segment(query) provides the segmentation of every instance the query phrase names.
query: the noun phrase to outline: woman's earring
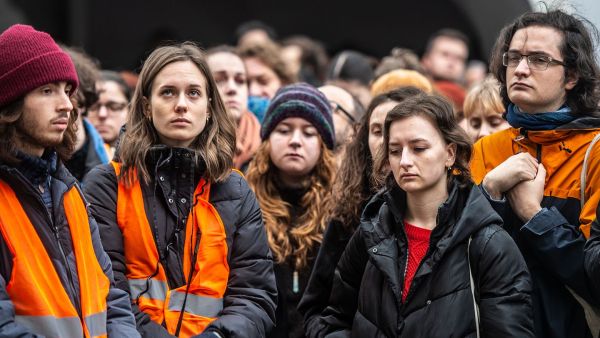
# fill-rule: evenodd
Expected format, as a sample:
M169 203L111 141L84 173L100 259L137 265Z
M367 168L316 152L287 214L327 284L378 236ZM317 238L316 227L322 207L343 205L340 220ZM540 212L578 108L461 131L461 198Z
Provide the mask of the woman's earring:
M210 114L207 114L206 123L208 123L210 119Z

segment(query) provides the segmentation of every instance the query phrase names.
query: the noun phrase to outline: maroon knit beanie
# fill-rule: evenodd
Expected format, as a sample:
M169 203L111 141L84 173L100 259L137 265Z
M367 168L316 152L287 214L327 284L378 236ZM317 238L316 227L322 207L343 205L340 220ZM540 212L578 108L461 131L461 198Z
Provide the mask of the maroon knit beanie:
M74 92L78 85L78 77L72 61L68 54L61 50L49 34L35 30L32 26L16 24L10 27L0 35L0 108L27 94L34 89L46 84L63 81L70 83L73 87L71 92Z

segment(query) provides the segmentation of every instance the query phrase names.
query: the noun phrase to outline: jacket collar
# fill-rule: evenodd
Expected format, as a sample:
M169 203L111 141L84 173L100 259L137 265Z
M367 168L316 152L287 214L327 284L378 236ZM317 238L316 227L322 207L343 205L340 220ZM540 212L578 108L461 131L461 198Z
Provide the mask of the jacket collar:
M163 145L155 145L150 148L146 157L146 163L151 175L152 175L159 171L163 171L169 173L175 173L180 172L183 170L190 170L195 176L199 177L204 174L206 167L203 157L193 150L186 148L170 147Z

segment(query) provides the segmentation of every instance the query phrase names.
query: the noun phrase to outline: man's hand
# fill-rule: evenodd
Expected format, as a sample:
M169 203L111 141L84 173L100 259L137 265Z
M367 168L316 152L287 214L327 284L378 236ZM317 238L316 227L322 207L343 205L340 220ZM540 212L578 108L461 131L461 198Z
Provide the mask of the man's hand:
M527 152L514 155L505 160L505 161L489 172L484 178L482 184L485 189L490 196L495 199L501 199L502 195L518 184L523 181L533 180L536 176L538 169L538 161Z
M515 213L523 222L527 222L541 210L541 202L543 198L545 178L546 176L546 171L543 165L539 163L537 174L534 179L519 183L507 192L507 197Z

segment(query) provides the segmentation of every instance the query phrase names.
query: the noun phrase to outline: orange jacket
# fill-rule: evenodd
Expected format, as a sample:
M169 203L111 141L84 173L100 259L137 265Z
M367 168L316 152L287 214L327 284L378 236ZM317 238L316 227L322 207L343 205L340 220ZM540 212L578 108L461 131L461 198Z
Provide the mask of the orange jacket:
M151 319L159 324L164 322L169 333L176 334L181 312L185 305L185 309L180 326L180 337L190 337L201 333L219 314L223 307L223 299L227 286L229 275L227 256L228 251L225 228L217 211L208 201L211 186L205 180L201 179L194 193L195 201L186 225L185 251L183 255L183 267L186 277L193 263L194 269L190 283L174 289L170 289L165 271L160 261L152 230L145 211L140 183L136 180L129 188L119 181L117 197L117 222L122 233L126 266L131 298ZM120 164L111 162L118 176Z
M595 213L600 197L600 175L588 174L586 188L586 202L582 211L579 205L580 195L580 177L584 156L591 141L600 130L596 129L562 129L538 131L528 131L526 137L520 134L520 130L513 128L493 134L478 141L474 146L471 164L472 177L476 184L480 184L487 173L511 156L521 152L528 152L544 165L547 171L544 192L546 198L569 200L568 206L559 209L568 220L579 219L578 224L585 237L589 237L591 223L595 218ZM596 146L590 154L588 162L588 173L598 173L600 168L600 146Z
M73 187L64 196L64 207L71 234L80 288L80 299L82 314L80 316L65 291L41 240L14 192L6 182L0 181L0 231L13 257L11 278L6 287L7 292L14 306L16 315L15 320L29 327L32 331L48 337L107 337L107 305L106 301L109 291L110 283L97 260L92 242L86 207L77 188Z
M518 245L527 263L535 287L532 295L535 332L537 336L584 336L589 332L583 309L567 289L566 285L589 303L595 304L595 299L591 293L592 288L584 267L584 248L600 197L600 145L595 145L589 157L583 209L580 204L580 176L585 154L592 140L600 131L585 123L586 119L580 119L562 127L552 130L522 132L517 129L511 128L480 139L474 146L471 165L473 179L479 185L487 173L511 156L520 152L528 152L544 165L547 172L541 206L545 208L524 225L511 210L520 206L490 200L495 209L502 216L505 226ZM599 124L591 118L586 118L590 123Z

